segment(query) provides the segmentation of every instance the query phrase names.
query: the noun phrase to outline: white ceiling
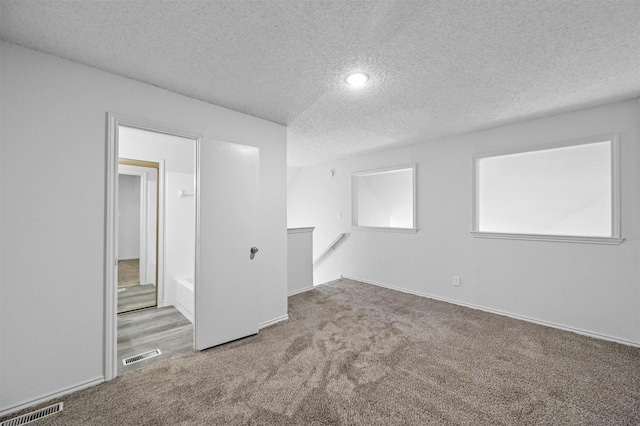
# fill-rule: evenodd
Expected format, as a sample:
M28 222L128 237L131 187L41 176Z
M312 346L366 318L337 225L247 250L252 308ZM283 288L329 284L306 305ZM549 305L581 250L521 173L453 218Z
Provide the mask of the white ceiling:
M374 150L425 141L543 115L640 96L640 0L488 0L355 1L339 0L197 1L0 1L0 37L4 40L55 55L288 126L288 164L303 166ZM356 68L370 73L373 79L367 90L353 91L343 83L345 75Z

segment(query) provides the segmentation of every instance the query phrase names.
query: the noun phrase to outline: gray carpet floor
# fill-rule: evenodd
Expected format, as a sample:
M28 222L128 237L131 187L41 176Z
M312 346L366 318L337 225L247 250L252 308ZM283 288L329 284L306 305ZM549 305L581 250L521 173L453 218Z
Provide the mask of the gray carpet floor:
M640 350L563 331L351 281L340 280L289 298L289 321L263 329L258 335L205 351L184 354L65 397L64 412L38 421L38 425L233 425L237 424L312 425L342 424L357 425L640 425Z

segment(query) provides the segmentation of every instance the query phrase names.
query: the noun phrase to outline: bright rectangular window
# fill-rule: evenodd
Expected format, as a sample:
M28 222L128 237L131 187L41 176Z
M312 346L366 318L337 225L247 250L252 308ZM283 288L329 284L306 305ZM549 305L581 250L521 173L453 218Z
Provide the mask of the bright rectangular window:
M619 232L617 137L607 137L545 146L531 149L507 151L474 156L475 180L474 237L510 238L618 244L622 241Z
M416 232L415 187L415 165L387 169L352 173L352 223L355 227L404 232Z

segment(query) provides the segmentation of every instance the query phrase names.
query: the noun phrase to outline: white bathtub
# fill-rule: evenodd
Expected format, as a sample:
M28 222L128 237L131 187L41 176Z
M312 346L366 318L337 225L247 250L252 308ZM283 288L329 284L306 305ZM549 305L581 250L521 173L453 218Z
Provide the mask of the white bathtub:
M195 302L194 285L194 278L191 276L187 277L175 277L176 285L176 308L192 323L194 323Z

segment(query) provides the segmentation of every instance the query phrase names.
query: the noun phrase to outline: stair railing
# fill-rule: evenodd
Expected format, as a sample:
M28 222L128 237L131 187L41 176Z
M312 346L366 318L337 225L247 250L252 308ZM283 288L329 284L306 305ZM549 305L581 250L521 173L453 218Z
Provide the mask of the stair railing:
M315 264L320 260L332 250L335 250L336 247L341 240L345 237L346 237L347 233L341 233L341 235L340 233L319 256L314 259L313 263Z

